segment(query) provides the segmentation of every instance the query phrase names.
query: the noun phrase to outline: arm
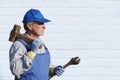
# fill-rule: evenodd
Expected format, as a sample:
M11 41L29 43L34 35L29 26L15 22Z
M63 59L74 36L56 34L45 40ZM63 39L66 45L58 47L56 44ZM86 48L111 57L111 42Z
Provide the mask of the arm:
M20 42L16 41L15 41L11 47L9 53L10 64L10 68L11 72L19 78L20 78L20 74L21 75L26 71L31 68L32 64L32 59L26 55L27 51L26 49Z

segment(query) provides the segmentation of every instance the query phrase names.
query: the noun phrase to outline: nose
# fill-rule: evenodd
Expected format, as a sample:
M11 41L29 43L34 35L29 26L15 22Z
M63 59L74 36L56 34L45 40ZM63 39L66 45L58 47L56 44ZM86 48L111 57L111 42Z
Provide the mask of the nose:
M43 25L43 29L46 29L46 25L44 23Z

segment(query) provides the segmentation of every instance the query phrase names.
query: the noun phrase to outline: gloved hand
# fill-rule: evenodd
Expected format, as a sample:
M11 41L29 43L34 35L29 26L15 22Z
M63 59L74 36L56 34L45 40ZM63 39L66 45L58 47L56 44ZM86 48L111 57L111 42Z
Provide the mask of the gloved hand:
M59 66L58 66L54 68L54 72L57 76L61 76L63 74L64 70L60 64Z
M31 43L31 50L36 53L38 52L39 48L43 43L44 42L40 39L36 39L32 41L34 42Z

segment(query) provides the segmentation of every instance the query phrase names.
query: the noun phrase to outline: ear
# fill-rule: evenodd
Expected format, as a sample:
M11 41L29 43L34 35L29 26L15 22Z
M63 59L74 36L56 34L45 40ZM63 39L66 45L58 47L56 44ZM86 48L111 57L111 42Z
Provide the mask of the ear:
M29 30L32 30L32 23L30 22L25 25L27 26Z

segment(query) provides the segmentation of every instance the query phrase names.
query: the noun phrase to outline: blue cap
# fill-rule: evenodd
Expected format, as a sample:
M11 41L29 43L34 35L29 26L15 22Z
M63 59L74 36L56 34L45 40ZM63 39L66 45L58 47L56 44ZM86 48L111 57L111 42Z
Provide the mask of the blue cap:
M30 22L35 22L33 21L38 22L44 23L51 22L51 21L45 18L44 17L40 11L35 9L32 9L28 10L24 16L23 21L21 22L25 23Z

